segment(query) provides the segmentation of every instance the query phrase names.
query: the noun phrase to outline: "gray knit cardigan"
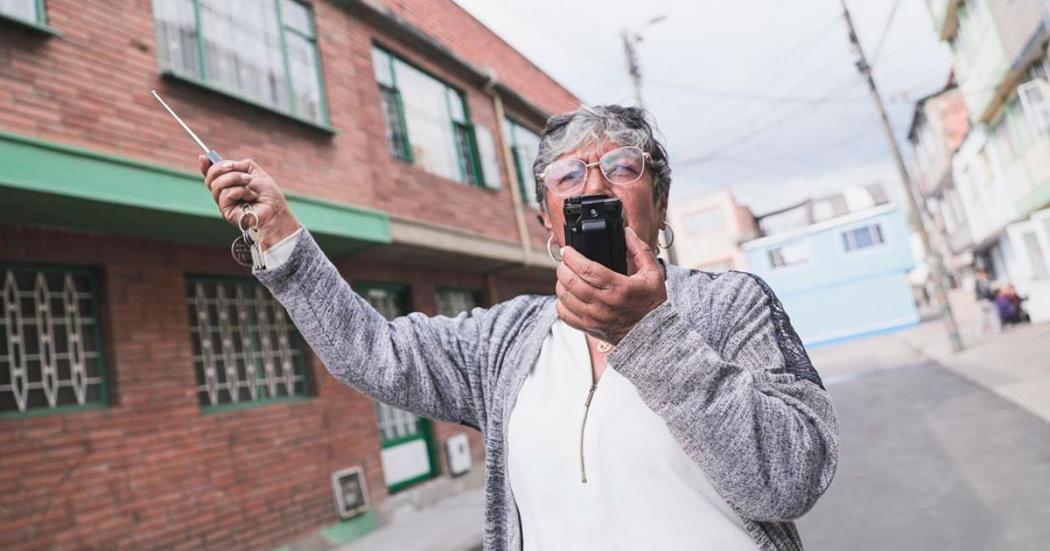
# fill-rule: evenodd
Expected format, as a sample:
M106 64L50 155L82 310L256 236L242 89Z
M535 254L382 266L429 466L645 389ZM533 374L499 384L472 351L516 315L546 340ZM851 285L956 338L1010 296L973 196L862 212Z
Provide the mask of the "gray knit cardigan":
M793 550L803 548L792 520L807 512L828 487L834 475L837 458L837 424L832 402L778 300L760 278L741 272L714 274L671 267L667 269L668 300L640 320L609 356L608 365L634 384L645 403L664 419L677 442L698 463L726 501L743 517L747 531L762 550ZM557 316L552 296L522 296L486 309L478 308L453 318L415 313L389 322L354 292L304 229L286 263L255 275L287 310L298 329L333 376L382 402L422 415L478 428L484 436L486 473L485 546L486 550L520 550L523 536L507 470L507 427L518 392L538 357L543 342Z

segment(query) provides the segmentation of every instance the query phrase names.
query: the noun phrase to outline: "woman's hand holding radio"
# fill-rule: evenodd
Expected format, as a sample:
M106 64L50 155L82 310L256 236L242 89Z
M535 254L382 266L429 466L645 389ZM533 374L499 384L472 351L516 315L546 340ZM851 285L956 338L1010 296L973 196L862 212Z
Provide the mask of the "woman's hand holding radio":
M566 323L596 338L615 345L648 313L666 301L667 295L663 272L650 247L644 242L628 227L625 232L627 252L635 270L629 276L625 276L589 259L571 247L565 247L562 251L563 258L557 269L556 291L558 316Z
M299 224L289 209L284 193L270 175L252 160L226 161L212 165L205 156L199 156L200 169L205 178L205 183L217 204L222 215L231 224L238 225L242 212L240 206L242 202L250 204L258 217L263 249L267 248L293 233L299 228Z

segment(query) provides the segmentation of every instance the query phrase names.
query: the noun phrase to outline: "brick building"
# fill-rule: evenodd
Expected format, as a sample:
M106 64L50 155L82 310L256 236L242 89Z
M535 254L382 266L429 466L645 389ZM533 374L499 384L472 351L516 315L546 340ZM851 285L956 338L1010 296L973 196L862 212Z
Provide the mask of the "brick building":
M304 542L323 547L348 542L382 523L395 509L414 506L480 482L483 449L475 430L421 419L377 403L333 380L301 340L279 306L228 254L236 230L222 222L195 169L197 149L146 91L155 88L206 142L229 159L252 157L288 191L294 212L360 292L388 316L411 310L449 314L530 292L550 292L553 276L526 176L546 116L575 107L577 99L450 0L125 0L119 1L25 0L0 3L0 275L0 548L195 549L271 548ZM336 511L332 474L360 466L369 507L344 520ZM474 467L465 475L451 477L445 442L466 432Z

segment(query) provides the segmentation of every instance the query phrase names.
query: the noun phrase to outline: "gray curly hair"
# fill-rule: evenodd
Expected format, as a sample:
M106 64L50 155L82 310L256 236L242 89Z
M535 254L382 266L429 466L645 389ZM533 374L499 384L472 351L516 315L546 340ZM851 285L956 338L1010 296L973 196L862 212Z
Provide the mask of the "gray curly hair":
M649 112L640 108L615 105L581 106L574 111L554 116L548 120L542 135L533 169L536 199L545 211L545 188L541 175L549 165L563 155L587 145L599 143L606 139L620 146L637 146L650 155L650 166L652 174L654 200L667 199L671 182L671 171L666 150L654 134L655 122Z

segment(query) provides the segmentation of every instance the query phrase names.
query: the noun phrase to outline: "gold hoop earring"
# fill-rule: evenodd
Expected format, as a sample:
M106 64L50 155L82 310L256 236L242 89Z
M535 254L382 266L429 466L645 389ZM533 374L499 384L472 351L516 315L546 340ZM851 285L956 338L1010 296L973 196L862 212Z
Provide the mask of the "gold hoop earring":
M668 236L666 244L660 242L660 238L658 235L658 247L666 250L670 248L673 244L675 237L673 230L666 222L662 223L660 228L664 236Z
M552 250L551 247L553 240L553 234L551 234L548 239L547 246L547 251L549 256L553 261L558 262L562 261L562 257L560 255L556 257L556 256Z

